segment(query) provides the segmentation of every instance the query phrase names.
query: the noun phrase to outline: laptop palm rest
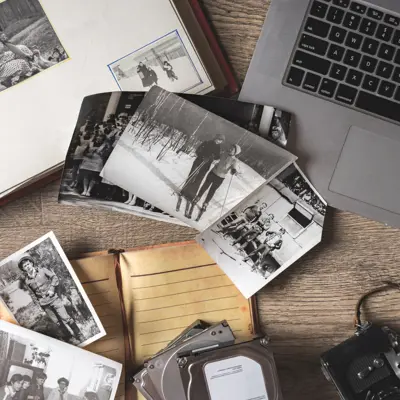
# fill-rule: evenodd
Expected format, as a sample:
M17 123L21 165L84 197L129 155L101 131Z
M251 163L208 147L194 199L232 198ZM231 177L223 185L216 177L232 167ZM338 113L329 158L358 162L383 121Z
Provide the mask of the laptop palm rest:
M349 131L337 165L330 183L329 189L334 192L386 210L400 215L400 139L396 140L353 126Z

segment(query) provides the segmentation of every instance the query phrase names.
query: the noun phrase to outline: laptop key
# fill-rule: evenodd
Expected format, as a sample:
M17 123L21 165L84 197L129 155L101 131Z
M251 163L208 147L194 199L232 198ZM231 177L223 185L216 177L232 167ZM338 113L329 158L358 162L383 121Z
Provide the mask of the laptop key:
M346 8L349 6L350 2L350 0L333 0L333 4L334 4L341 7Z
M380 24L376 33L376 37L379 39L386 41L390 41L391 38L393 33L394 29L388 26L381 24Z
M365 75L361 72L353 69L350 69L347 75L346 79L346 83L351 84L349 85L359 86L361 83L364 76Z
M363 52L371 55L375 55L377 53L379 46L379 42L373 39L369 38L365 38L362 48L362 50Z
M355 106L362 110L367 111L385 118L400 122L400 104L388 99L376 96L376 95L362 91L361 90L356 101Z
M328 53L328 58L329 58L336 61L341 61L345 52L345 48L335 44L331 44Z
M374 58L367 56L363 56L363 58L360 65L360 69L367 72L373 73L377 64L377 60Z
M300 86L304 77L305 73L303 70L293 67L291 67L287 78L287 83L288 83L295 86Z
M325 55L329 45L329 43L321 39L305 34L303 34L299 45L302 49L309 51L313 53L321 55Z
M358 15L353 13L347 12L342 25L350 29L357 30L359 25L361 21L361 17Z
M329 38L332 41L341 44L343 43L347 33L348 32L344 29L340 28L336 26L333 26L330 33Z
M311 8L310 13L312 15L320 18L324 18L326 14L328 7L328 5L317 0L314 0L313 4Z
M372 18L378 20L382 20L384 14L383 13L383 12L370 8L369 8L367 12L367 15Z
M307 20L305 27L305 31L324 38L327 37L329 32L330 26L328 23L309 17Z
M393 46L382 43L377 56L385 60L390 61L392 60L396 50Z
M321 78L320 76L312 73L307 73L307 74L304 80L303 87L305 89L314 92L316 92L318 88Z
M395 33L393 38L392 43L397 46L400 46L400 30L395 30Z
M372 36L375 34L376 29L378 25L377 22L374 21L366 18L363 18L359 30L361 33L366 34Z
M353 32L349 32L347 36L346 42L345 44L349 47L353 48L354 49L359 49L361 45L363 38L362 36L358 34Z
M345 103L351 106L354 102L358 92L357 89L354 88L343 84L339 84L339 87L336 94L335 99L341 102Z
M359 63L361 58L361 54L351 50L347 50L346 54L343 61L345 63L343 64L349 65L353 67L357 67Z
M328 12L328 14L326 18L329 21L333 23L341 24L342 21L345 14L345 11L341 9L331 6Z
M337 85L338 84L334 81L326 78L325 77L322 81L319 91L319 95L320 94L326 97L332 98L335 92Z
M318 73L322 75L326 75L330 69L331 63L330 61L326 60L305 52L298 50L295 54L293 61L293 64L308 70Z
M383 61L380 61L376 72L377 75L383 78L389 79L391 76L394 68L393 65L387 63Z
M389 98L393 96L396 86L396 85L390 82L386 81L382 81L379 87L378 93L381 95Z
M387 14L386 14L384 18L384 22L391 25L395 26L399 26L400 22L400 19L397 17Z
M366 75L363 82L362 87L364 89L369 91L374 92L376 91L379 85L380 81L379 79L375 77L370 75Z
M394 99L400 102L400 87L397 88L394 98L396 98Z
M353 1L350 6L350 9L353 11L361 14L365 14L367 7L364 5L357 3Z
M399 49L396 54L394 61L396 64L400 64L400 49Z
M392 77L392 80L398 83L400 83L400 68L398 67L396 67Z
M332 67L330 74L330 78L331 77L338 80L344 80L346 74L348 69L346 69L348 68L338 64L334 64Z

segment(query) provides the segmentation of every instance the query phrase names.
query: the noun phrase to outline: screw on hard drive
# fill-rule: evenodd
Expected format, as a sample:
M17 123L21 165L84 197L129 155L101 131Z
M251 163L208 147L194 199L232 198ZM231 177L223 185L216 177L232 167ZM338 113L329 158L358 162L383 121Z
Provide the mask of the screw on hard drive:
M178 359L178 365L180 368L184 368L187 363L188 362L186 357L181 357L183 358Z
M260 340L260 344L263 346L268 346L268 345L270 341L271 340L267 337L262 338Z
M149 367L150 369L154 369L155 368L153 364L152 363Z
M216 331L212 331L211 334L213 336L217 335L216 334Z

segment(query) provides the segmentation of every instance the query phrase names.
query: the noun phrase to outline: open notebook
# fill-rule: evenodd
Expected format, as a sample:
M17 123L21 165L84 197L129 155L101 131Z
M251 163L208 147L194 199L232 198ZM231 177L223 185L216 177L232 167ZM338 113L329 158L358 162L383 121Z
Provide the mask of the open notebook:
M73 266L107 333L105 337L98 341L89 345L86 349L124 364L125 368L116 398L121 400L125 393L129 399L139 398L129 380L135 370L139 368L145 359L163 348L197 318L213 324L226 318L238 340L246 340L252 337L256 324L256 309L254 300L246 300L230 280L199 245L194 242L184 242L152 247L139 248L119 254L96 253L72 262ZM0 311L2 318L7 316Z

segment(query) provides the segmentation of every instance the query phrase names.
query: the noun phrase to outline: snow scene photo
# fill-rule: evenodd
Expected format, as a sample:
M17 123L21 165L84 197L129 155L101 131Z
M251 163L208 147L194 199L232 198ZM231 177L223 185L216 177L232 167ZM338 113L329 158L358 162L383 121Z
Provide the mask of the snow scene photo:
M104 336L105 331L92 305L53 233L49 233L6 259L0 262L0 298L16 321L22 326L74 345L85 346Z
M60 185L59 202L63 204L69 204L83 206L95 207L143 216L166 222L182 223L178 220L168 215L161 210L123 189L100 177L100 172L138 106L143 99L143 93L117 92L98 94L86 97L83 101L77 123L67 154L63 174Z
M250 297L313 247L321 241L323 227L326 210L326 204L295 164L293 164L275 178L252 194L239 205L198 237L198 241L207 251L241 291L246 298Z
M203 83L201 78L187 52L177 31L174 31L108 65L121 90L126 91L146 91L154 85L157 85L169 91L184 93L195 88Z
M7 0L0 3L0 91L7 89L55 65L68 58L68 57L43 9L38 0Z
M147 94L110 156L102 172L103 178L133 193L197 229L201 231L205 229L269 179L276 175L294 161L296 157L275 145L219 117L176 95L154 86Z
M12 324L0 320L0 391L2 400L112 400L117 396L123 395L123 391L118 389L122 368L121 364L100 356Z

